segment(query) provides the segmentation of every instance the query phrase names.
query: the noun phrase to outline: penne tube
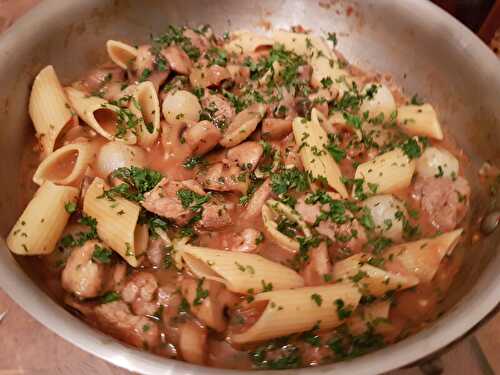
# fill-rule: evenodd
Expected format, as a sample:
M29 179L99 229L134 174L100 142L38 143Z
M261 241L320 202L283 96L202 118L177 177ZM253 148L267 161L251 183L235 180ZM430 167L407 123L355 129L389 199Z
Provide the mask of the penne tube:
M137 267L139 264L138 257L143 254L139 251L144 249L143 244L144 240L141 226L137 225L140 209L139 205L120 197L116 197L110 200L103 196L104 191L109 189L102 179L96 177L89 187L84 197L83 210L89 216L94 217L97 221L97 232L100 239L108 246L115 251L133 267Z
M417 241L400 244L392 247L385 251L383 255L386 260L387 268L394 264L400 265L418 278L422 282L430 282L435 275L444 256L449 254L453 251L460 239L463 229L458 229L451 232L446 233L433 238L423 239Z
M416 285L419 283L419 279L410 272L403 268L395 272L376 267L370 264L370 259L378 259L377 257L359 253L335 263L332 270L333 279L337 281L345 281L350 280L356 283L362 292L367 295L371 295L377 297L381 297L390 291L407 289Z
M176 256L178 268L182 268L184 263L187 268L197 277L217 281L225 284L229 291L240 293L258 293L268 288L275 290L294 288L303 286L304 282L301 276L291 269L278 263L269 260L259 255L255 254L234 252L194 246L180 242L174 244L174 249L177 253Z
M122 69L128 69L133 61L135 60L138 54L138 50L134 47L122 42L113 40L108 40L106 43L106 47L108 55L112 61Z
M289 290L273 291L259 294L255 296L254 302L267 301L266 307L256 322L245 331L235 334L231 338L233 342L240 344L270 339L309 330L316 326L321 330L331 329L342 324L345 320L356 308L361 298L361 294L353 283L338 283L330 285L313 287L307 287Z
M73 143L60 148L45 158L40 164L34 174L33 180L36 184L41 185L46 181L50 181L57 184L64 185L69 185L78 183L83 176L88 167L96 157L97 147L94 143Z
M99 134L110 141L114 140L123 142L127 144L136 144L137 138L133 131L136 129L129 129L129 123L133 123L137 125L138 120L135 116L131 116L118 107L110 104L105 100L99 97L89 96L83 92L68 86L65 90L69 100L80 118L84 121Z
M129 109L133 115L140 120L139 122L137 136L138 140L137 142L140 146L147 147L151 146L158 138L160 130L160 108L158 96L155 88L152 82L146 81L137 85L129 105Z
M304 222L299 213L294 210L290 207L280 202L270 199L269 199L262 208L262 220L267 231L274 241L284 248L294 252L298 252L300 247L299 242L295 239L289 237L278 230L278 225L275 220L280 214L289 220L295 222L303 232L305 237L311 237L311 232L306 223Z
M40 71L34 81L29 102L29 113L35 128L37 137L42 147L42 153L44 157L50 154L53 150L58 136L64 127L69 123L73 116L71 108L53 67L49 65Z
M79 193L79 189L67 186L59 186L49 181L45 181L40 187L19 218L7 237L7 244L10 250L15 253L21 255L43 255L53 252L62 233L69 219L70 215L66 210L65 205L72 202L76 204Z
M317 36L303 33L298 33L280 30L273 31L272 38L274 42L284 45L285 49L293 52L299 55L304 55L309 57L313 55L317 55L319 50L319 54L332 59L334 56L333 52L322 38Z
M224 49L230 53L239 54L248 54L253 52L259 47L272 46L274 41L270 38L256 33L245 30L239 30L231 32L229 42L225 44Z
M293 122L293 131L296 143L299 145L299 152L305 169L312 174L313 178L324 178L332 188L336 190L343 198L348 198L348 193L342 181L342 175L339 167L335 161L325 149L328 141L328 137L326 132L321 126L319 122L317 109L313 109L311 115L311 120L307 122L306 118L296 117Z
M346 322L346 324L349 329L349 333L353 335L360 335L366 332L372 328L377 333L382 334L391 330L391 325L389 319L389 315L391 304L389 300L382 300L380 301L376 301L364 306L360 306L353 315Z
M422 105L407 105L398 108L397 122L400 128L406 133L413 136L427 136L439 140L443 140L443 132L437 115L432 105L428 104Z
M364 192L381 194L386 193L392 193L405 188L410 185L415 169L415 161L408 158L405 154L402 149L398 148L380 155L358 166L355 173L355 179L359 179L363 180L363 188Z

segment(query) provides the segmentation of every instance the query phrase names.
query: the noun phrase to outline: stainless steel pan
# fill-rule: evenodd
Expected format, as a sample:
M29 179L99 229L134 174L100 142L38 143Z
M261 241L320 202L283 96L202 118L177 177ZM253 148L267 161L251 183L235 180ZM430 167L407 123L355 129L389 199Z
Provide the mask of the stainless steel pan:
M265 25L277 28L300 24L317 32L336 31L339 36L339 48L349 60L363 68L391 74L408 94L418 93L436 105L444 123L471 159L467 173L474 186L473 222L478 222L483 214L492 208L491 199L478 188L477 170L484 160L500 161L500 63L481 41L450 16L424 0L368 0L353 2L329 0L257 0L248 1L214 0L119 0L46 0L21 20L0 39L0 234L5 235L22 209L19 187L21 152L32 131L27 114L27 101L31 82L36 72L45 65L53 64L64 81L72 80L104 58L104 42L109 38L137 41L145 40L150 32L160 33L168 23L195 25L209 23L218 31L242 28L257 29ZM351 361L315 368L289 371L290 374L317 374L333 371L337 374L370 374L382 372L403 366L442 348L468 331L497 306L500 300L500 256L498 252L500 236L500 231L467 246L465 263L448 297L449 311L431 326L418 334L387 348ZM153 356L127 347L87 326L56 304L25 274L6 248L2 238L0 256L0 286L17 302L42 323L79 347L113 363L138 372L170 374L218 374L239 372L205 368Z

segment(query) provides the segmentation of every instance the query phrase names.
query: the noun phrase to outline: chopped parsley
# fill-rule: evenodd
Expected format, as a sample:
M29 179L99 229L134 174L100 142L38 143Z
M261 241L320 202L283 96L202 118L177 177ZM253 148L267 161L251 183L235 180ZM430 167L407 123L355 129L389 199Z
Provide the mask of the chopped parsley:
M183 208L188 208L195 212L201 211L203 204L209 201L211 196L210 194L202 195L198 194L191 190L187 189L179 189L176 194L182 204Z
M321 306L323 301L322 297L320 297L322 296L316 293L315 293L311 295L311 300L312 300L319 306Z
M120 294L118 292L114 291L112 291L105 293L100 299L100 303L103 304L105 304L120 300L121 298Z
M271 179L271 183L272 191L276 194L284 194L293 189L303 192L307 191L310 187L309 178L308 174L294 167L290 169L284 169L277 173L272 174Z
M200 278L202 279L198 280L195 299L193 301L193 305L197 306L202 304L203 300L209 296L209 292L207 289L203 289L203 284L205 280L204 278Z
M65 203L65 209L68 214L71 214L75 212L77 207L76 203L72 201Z
M100 246L96 244L92 255L92 260L97 263L101 263L106 264L110 263L112 254L112 250Z
M119 179L124 182L104 192L101 197L105 197L110 200L114 200L114 197L119 196L129 200L138 202L144 200L144 193L145 193L151 190L159 183L163 176L159 172L146 168L141 168L133 166L129 167L122 167L112 172L111 177Z

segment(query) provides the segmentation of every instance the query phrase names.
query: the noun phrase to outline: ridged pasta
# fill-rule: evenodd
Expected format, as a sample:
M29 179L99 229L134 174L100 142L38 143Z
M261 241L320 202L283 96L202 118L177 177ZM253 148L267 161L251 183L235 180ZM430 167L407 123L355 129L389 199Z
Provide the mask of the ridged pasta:
M232 341L239 344L264 340L309 330L316 326L321 330L330 329L342 324L345 320L346 315L355 310L362 295L352 283L338 283L325 286L309 287L287 290L274 291L258 294L255 298L254 302L268 301L264 311L255 323L244 332L236 334L231 337Z
M63 89L59 81L53 66L49 65L39 72L34 81L29 102L29 113L34 125L38 139L42 147L42 153L45 157L52 152L57 138L61 131L65 126L72 119L73 115L72 111Z
M427 136L439 140L443 140L443 132L437 115L431 104L424 104L422 105L410 105L402 106L398 108L397 122L400 128L409 135L418 136Z
M360 289L365 294L380 297L390 291L407 289L416 285L419 283L419 279L409 272L392 272L369 264L370 259L377 259L377 257L359 253L335 263L333 269L333 279L339 281L345 281L350 280L356 282Z
M408 158L402 149L398 148L380 155L358 166L355 173L355 179L360 179L364 180L363 187L364 191L378 194L395 192L409 186L411 182L415 169L415 161Z
M114 140L123 142L127 144L135 144L137 141L137 137L131 130L127 130L121 138L116 136L119 124L118 113L120 113L120 108L107 102L107 101L99 97L93 96L89 96L82 92L71 87L67 87L65 90L69 100L80 118L91 127L99 134L105 138L112 141ZM129 119L124 119L121 121L125 122ZM122 127L127 125L121 124Z
M79 192L78 188L66 186L59 186L49 181L45 181L40 187L19 218L7 237L7 244L10 250L15 253L21 255L38 255L49 254L54 250L59 239L68 221L70 214L65 210L65 205L71 202L76 203Z
M287 219L296 222L306 237L311 237L311 232L299 214L289 207L280 202L270 199L265 204L262 208L262 217L263 223L267 231L276 243L293 252L299 251L300 245L298 241L285 235L277 229L278 225L275 220L275 217L279 215L285 216Z
M174 244L174 249L177 253L178 266L182 267L181 259L190 271L199 278L205 277L206 279L218 281L225 284L228 290L239 293L258 293L264 290L267 285L271 285L274 290L286 289L300 287L304 285L303 278L293 270L278 263L269 260L259 255L255 254L226 251L202 247L194 246L180 242Z
M110 200L103 196L104 191L110 189L101 178L95 178L85 194L83 205L83 211L88 215L97 219L97 231L98 235L105 244L115 251L133 267L137 267L139 264L138 258L141 254L140 237L138 232L141 228L137 225L140 209L139 205L120 197L113 197L114 200Z
M317 109L313 109L311 115L311 119L309 122L304 118L298 117L293 120L293 131L296 143L299 145L299 152L305 169L312 174L313 178L325 178L330 186L334 189L344 198L348 197L347 191L342 181L342 175L339 167L333 158L329 154L325 148L328 142L328 137L326 131L320 126Z
M134 47L122 42L113 40L108 40L106 43L106 47L108 55L112 61L122 69L127 69L132 61L137 57L138 53L137 48Z
M137 142L140 146L147 147L151 146L158 138L160 130L160 108L158 96L155 88L152 82L146 81L137 85L137 86L132 96L132 99L129 105L129 109L140 121L137 136L138 140Z
M400 264L412 274L416 276L421 282L430 282L435 275L444 256L451 253L457 244L463 231L461 228L456 230L431 238L396 245L384 252L383 256L386 260L387 267L390 267L392 263Z
M58 149L43 160L39 165L32 179L36 184L41 185L46 181L50 181L62 185L69 185L79 181L84 174L86 170L96 157L97 147L94 143L77 143L69 144Z
M224 47L229 53L240 54L246 54L254 52L258 47L263 46L272 46L274 41L270 38L245 30L238 30L231 32L231 39Z

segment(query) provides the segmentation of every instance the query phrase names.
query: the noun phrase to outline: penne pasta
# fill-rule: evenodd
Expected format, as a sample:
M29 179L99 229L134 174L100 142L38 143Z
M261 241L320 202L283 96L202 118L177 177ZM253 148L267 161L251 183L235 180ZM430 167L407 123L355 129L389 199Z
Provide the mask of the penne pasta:
M324 40L320 37L303 33L298 33L278 30L273 32L272 36L272 40L276 43L284 45L285 49L300 55L312 56L318 54L318 51L327 58L333 58L333 53Z
M46 181L50 181L57 184L64 185L76 184L80 181L88 167L95 159L97 151L97 146L92 143L72 143L58 149L43 160L38 167L33 177L33 181L40 186Z
M85 93L68 86L65 90L69 100L80 118L96 131L100 135L109 140L114 140L123 142L127 144L136 144L137 138L133 131L135 129L129 129L129 122L137 122L137 118L133 118L118 107L110 104L105 100L99 97L91 96L87 96Z
M241 344L269 339L309 330L316 326L321 330L330 329L342 324L349 315L355 310L358 305L361 295L356 286L351 283L339 283L331 285L314 287L307 287L289 290L272 291L255 295L255 303L262 301L267 301L267 305L258 320L244 332L232 335L231 340L236 343Z
M346 322L347 327L349 328L349 332L353 335L360 335L372 329L377 333L382 334L391 330L391 325L389 319L389 315L391 304L389 300L382 300L380 301L376 301L370 304L364 306L360 306L353 315Z
M53 67L49 65L39 72L34 81L29 102L29 113L35 128L37 137L42 147L42 153L44 157L50 154L53 150L58 136L64 127L69 123L73 116L71 108Z
M138 54L138 50L134 47L122 42L113 40L108 40L106 43L106 47L108 55L112 61L122 69L127 69L130 65L136 58Z
M133 267L137 267L139 264L138 258L143 254L139 251L144 249L144 240L142 236L141 227L137 225L140 209L139 205L120 197L116 197L110 200L103 196L104 191L109 189L102 179L96 177L89 187L84 197L83 210L89 216L94 217L97 221L97 233L101 240L108 246L115 251Z
M453 251L457 244L463 231L462 229L458 229L451 232L445 233L433 238L425 239L396 245L387 250L383 255L386 260L387 267L390 267L392 264L401 265L407 270L418 278L422 282L430 282L435 275L444 256L449 254Z
M410 185L415 169L415 161L408 158L405 154L402 149L398 148L380 155L358 166L355 173L355 179L359 180L363 180L363 191L366 193L375 193L379 194L388 193L392 193L405 188ZM354 190L352 195L356 196Z
M269 199L262 208L262 220L267 231L276 243L285 248L293 252L298 252L300 247L299 242L295 239L287 236L278 230L278 225L275 220L280 215L285 217L289 220L298 224L298 225L303 232L305 237L311 237L311 232L306 224L298 213L290 207L280 202L270 199Z
M443 132L437 115L432 105L428 104L422 105L407 105L398 108L397 122L400 128L406 133L413 136L427 136L439 140L443 140Z
M7 244L11 251L20 255L37 255L48 254L53 252L60 237L69 219L70 215L66 210L65 205L72 202L75 204L78 198L79 189L67 186L59 186L49 181L45 181L40 187L19 218L7 237Z
M230 41L224 46L226 50L230 53L239 54L248 54L254 52L258 47L273 46L273 39L245 30L238 30L231 32L230 37Z
M416 285L419 283L419 279L412 274L404 269L394 272L370 265L370 260L374 259L378 260L379 258L365 254L359 253L335 263L332 270L333 279L337 281L345 281L349 280L355 282L364 294L380 297L390 291L407 289Z
M268 288L275 290L294 288L304 286L303 278L293 270L278 263L269 260L257 254L243 253L234 252L194 246L180 242L174 244L174 249L177 253L176 255L178 267L182 269L184 263L191 272L197 277L217 281L225 284L228 290L238 293L258 293Z
M129 105L129 111L138 118L140 123L138 127L137 138L138 138L137 142L140 146L149 147L157 140L160 130L160 108L158 96L155 88L152 82L146 81L137 85Z
M313 108L310 121L300 117L295 118L293 122L293 131L296 143L299 145L299 152L305 169L315 178L324 178L332 188L336 190L343 198L348 198L348 193L342 181L342 177L340 169L333 158L328 153L325 148L328 142L328 138L327 134L321 126L319 122L317 110Z

